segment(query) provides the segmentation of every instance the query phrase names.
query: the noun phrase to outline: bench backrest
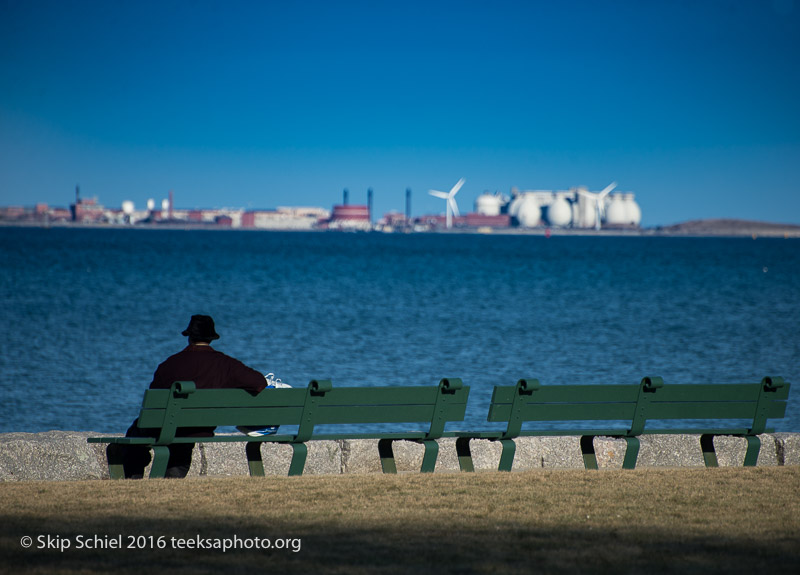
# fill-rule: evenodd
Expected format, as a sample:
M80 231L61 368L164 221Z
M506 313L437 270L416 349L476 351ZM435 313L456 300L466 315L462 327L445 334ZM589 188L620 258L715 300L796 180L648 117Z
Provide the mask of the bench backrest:
M269 389L255 395L239 389L209 389L197 390L193 382L175 382L170 389L146 390L139 418L139 428L160 428L158 443L170 443L178 427L247 426L270 425L298 425L296 441L306 441L312 437L315 425L328 424L412 423L428 423L426 438L440 438L447 422L463 421L470 387L463 385L460 379L446 378L441 380L438 386L352 387L334 388L328 380L312 380L306 388L290 388Z
M630 422L627 435L638 435L643 432L648 420L688 420L692 419L719 420L747 419L753 423L741 433L754 434L763 433L768 418L784 418L790 385L779 377L765 377L761 383L743 384L697 384L665 386L662 379L645 377L639 386L625 385L567 385L543 386L535 379L522 379L514 386L495 386L487 420L491 422L507 422L506 437L516 437L520 432L524 422L589 421L605 421L616 420Z

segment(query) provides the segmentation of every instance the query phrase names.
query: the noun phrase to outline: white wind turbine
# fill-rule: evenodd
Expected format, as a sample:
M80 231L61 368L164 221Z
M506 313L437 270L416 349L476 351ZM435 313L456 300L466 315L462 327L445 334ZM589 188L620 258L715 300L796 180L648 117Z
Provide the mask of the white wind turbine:
M435 190L429 190L429 194L446 200L446 226L448 229L452 227L452 218L454 214L457 218L460 215L457 204L455 200L455 196L465 182L465 178L461 178L452 188L448 193Z
M613 182L600 192L593 192L583 189L579 189L577 190L579 194L595 202L595 229L599 230L601 227L601 220L605 213L605 205L604 200L607 195L617 186L617 182Z

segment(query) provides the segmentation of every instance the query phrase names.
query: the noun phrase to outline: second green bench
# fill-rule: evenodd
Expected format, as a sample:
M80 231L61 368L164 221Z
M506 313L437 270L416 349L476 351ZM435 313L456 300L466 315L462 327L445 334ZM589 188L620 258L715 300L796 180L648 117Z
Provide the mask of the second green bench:
M498 470L511 471L516 450L515 439L519 437L540 436L579 436L585 469L598 469L593 443L594 437L603 436L625 439L627 446L622 468L631 469L635 468L640 446L639 437L644 434L698 434L706 467L718 466L713 440L715 436L731 436L744 438L748 443L743 465L755 466L760 448L759 434L774 431L766 428L767 419L784 418L790 385L779 377L765 377L760 383L664 385L662 378L648 376L638 385L564 385L542 386L536 379L522 379L514 386L494 386L487 421L507 424L504 431L455 432L460 468L464 471L475 471L469 443L474 439L486 439L499 442L502 448ZM648 421L679 421L674 427L647 427ZM548 423L548 429L522 429L526 422ZM611 421L621 422L625 427L588 427L587 424L604 424ZM715 426L703 426L692 421L712 420ZM552 427L557 422L561 427Z

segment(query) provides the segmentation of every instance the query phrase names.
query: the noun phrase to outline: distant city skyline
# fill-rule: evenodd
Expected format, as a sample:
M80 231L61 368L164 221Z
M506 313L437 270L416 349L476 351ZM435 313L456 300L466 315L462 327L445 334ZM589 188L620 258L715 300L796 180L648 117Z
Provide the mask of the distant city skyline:
M800 21L800 3L790 0L569 1L558 3L521 1L335 2L102 1L0 0L0 205L69 205L79 184L82 196L116 208L129 199L141 208L150 197L158 202L173 191L177 208L312 206L328 208L341 202L346 187L352 204L364 204L372 187L375 215L405 210L405 189L411 188L413 215L444 213L444 201L428 195L428 189L449 190L462 176L466 181L457 198L461 212L471 211L475 200L483 191L510 193L511 188L564 190L577 185L600 191L612 181L636 194L645 227L706 218L735 218L800 224Z

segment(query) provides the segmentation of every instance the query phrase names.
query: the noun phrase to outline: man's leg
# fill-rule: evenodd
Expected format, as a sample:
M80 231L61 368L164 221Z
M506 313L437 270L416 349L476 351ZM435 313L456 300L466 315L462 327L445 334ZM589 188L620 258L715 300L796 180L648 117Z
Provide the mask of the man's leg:
M191 465L194 444L174 444L169 447L170 455L165 477L168 478L183 478L187 475Z
M139 479L143 478L145 468L151 461L150 449L144 446L128 445L118 445L122 455L124 474L126 479ZM136 419L126 432L126 437L150 437L137 427L138 419Z

